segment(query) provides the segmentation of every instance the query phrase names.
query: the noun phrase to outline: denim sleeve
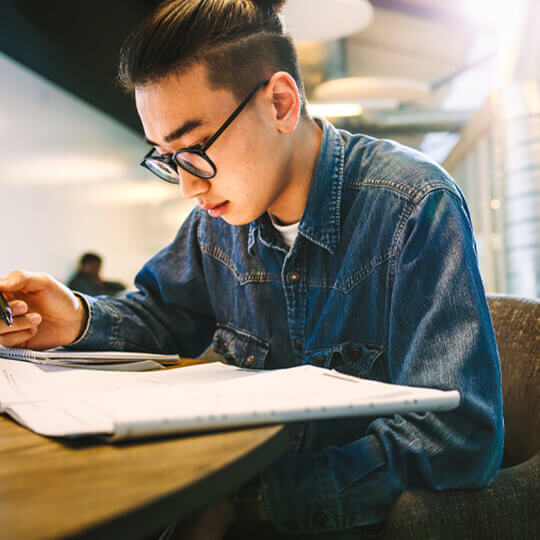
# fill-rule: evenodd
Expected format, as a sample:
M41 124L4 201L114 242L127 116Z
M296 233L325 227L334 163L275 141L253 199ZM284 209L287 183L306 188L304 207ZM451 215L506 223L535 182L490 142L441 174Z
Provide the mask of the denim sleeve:
M209 344L216 325L202 266L201 255L197 238L198 213L195 209L186 220L172 243L146 263L136 277L137 292L128 293L125 298L94 297L83 295L89 310L89 322L83 336L71 346L80 349L145 351L149 352L174 353L190 357L199 355Z
M439 189L428 194L412 208L395 237L397 249L395 258L390 268L386 356L390 380L397 384L460 390L461 404L454 411L400 414L376 419L369 424L366 436L344 446L328 446L319 451L288 455L271 465L262 475L263 498L271 518L282 532L314 532L355 527L384 520L392 504L403 490L412 487L424 487L436 490L485 486L498 470L502 455L503 429L500 367L492 324L478 268L474 242L468 211L460 198L446 189Z

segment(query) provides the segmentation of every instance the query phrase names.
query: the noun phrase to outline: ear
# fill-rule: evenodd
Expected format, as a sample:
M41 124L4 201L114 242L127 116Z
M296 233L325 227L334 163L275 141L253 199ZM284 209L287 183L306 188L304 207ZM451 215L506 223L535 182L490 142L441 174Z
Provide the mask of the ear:
M279 131L285 133L292 133L298 124L301 106L301 100L297 85L293 77L287 72L281 71L275 73L270 80L268 84L265 93L271 98L273 119Z

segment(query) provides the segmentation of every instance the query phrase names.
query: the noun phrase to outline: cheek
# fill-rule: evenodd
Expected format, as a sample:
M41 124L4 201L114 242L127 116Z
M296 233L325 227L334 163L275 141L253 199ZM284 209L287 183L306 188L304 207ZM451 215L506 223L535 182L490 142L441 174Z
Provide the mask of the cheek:
M237 168L242 170L246 174L252 174L256 172L260 161L260 153L257 142L256 140L251 140L247 137L242 137L235 146L233 155L235 156L234 163Z
M236 165L249 172L255 171L266 166L266 161L272 151L272 141L266 130L267 129L262 122L258 123L249 122L246 126L238 125L237 128L227 141L227 152L234 156Z
M244 129L240 127L229 135L212 158L215 162L219 172L215 185L216 190L225 198L229 198L238 204L247 203L256 211L260 210L259 206L267 204L274 195L275 188L276 164L272 138L265 133L254 133L253 130Z

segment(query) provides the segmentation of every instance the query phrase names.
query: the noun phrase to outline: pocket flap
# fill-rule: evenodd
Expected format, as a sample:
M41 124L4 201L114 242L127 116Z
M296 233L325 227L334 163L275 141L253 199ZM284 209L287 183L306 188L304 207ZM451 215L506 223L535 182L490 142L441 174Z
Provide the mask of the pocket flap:
M308 363L312 363L319 366L337 370L344 373L363 378L373 378L382 380L386 379L384 373L379 373L380 369L376 369L376 362L382 355L383 351L383 347L378 345L362 342L347 341L343 343L325 347L321 347L311 351L307 356Z
M269 343L261 339L249 332L235 328L231 326L218 323L218 328L214 334L212 347L214 351L223 357L225 362L229 364L247 368L263 369L269 350Z
M339 366L334 367L336 370L359 377L366 378L378 378L379 374L375 377L374 368L375 362L383 354L383 347L363 342L348 342L342 347L343 363Z

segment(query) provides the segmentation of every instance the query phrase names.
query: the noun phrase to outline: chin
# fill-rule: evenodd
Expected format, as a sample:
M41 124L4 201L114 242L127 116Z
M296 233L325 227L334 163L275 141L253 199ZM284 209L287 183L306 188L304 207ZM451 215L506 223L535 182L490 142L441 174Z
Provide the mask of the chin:
M239 226L246 225L254 221L260 217L263 213L255 213L245 214L241 215L232 213L228 214L228 213L221 217L224 221L231 225L235 226Z
M227 216L223 216L222 219L230 225L235 226L240 226L248 224L254 220L249 220L243 219Z

